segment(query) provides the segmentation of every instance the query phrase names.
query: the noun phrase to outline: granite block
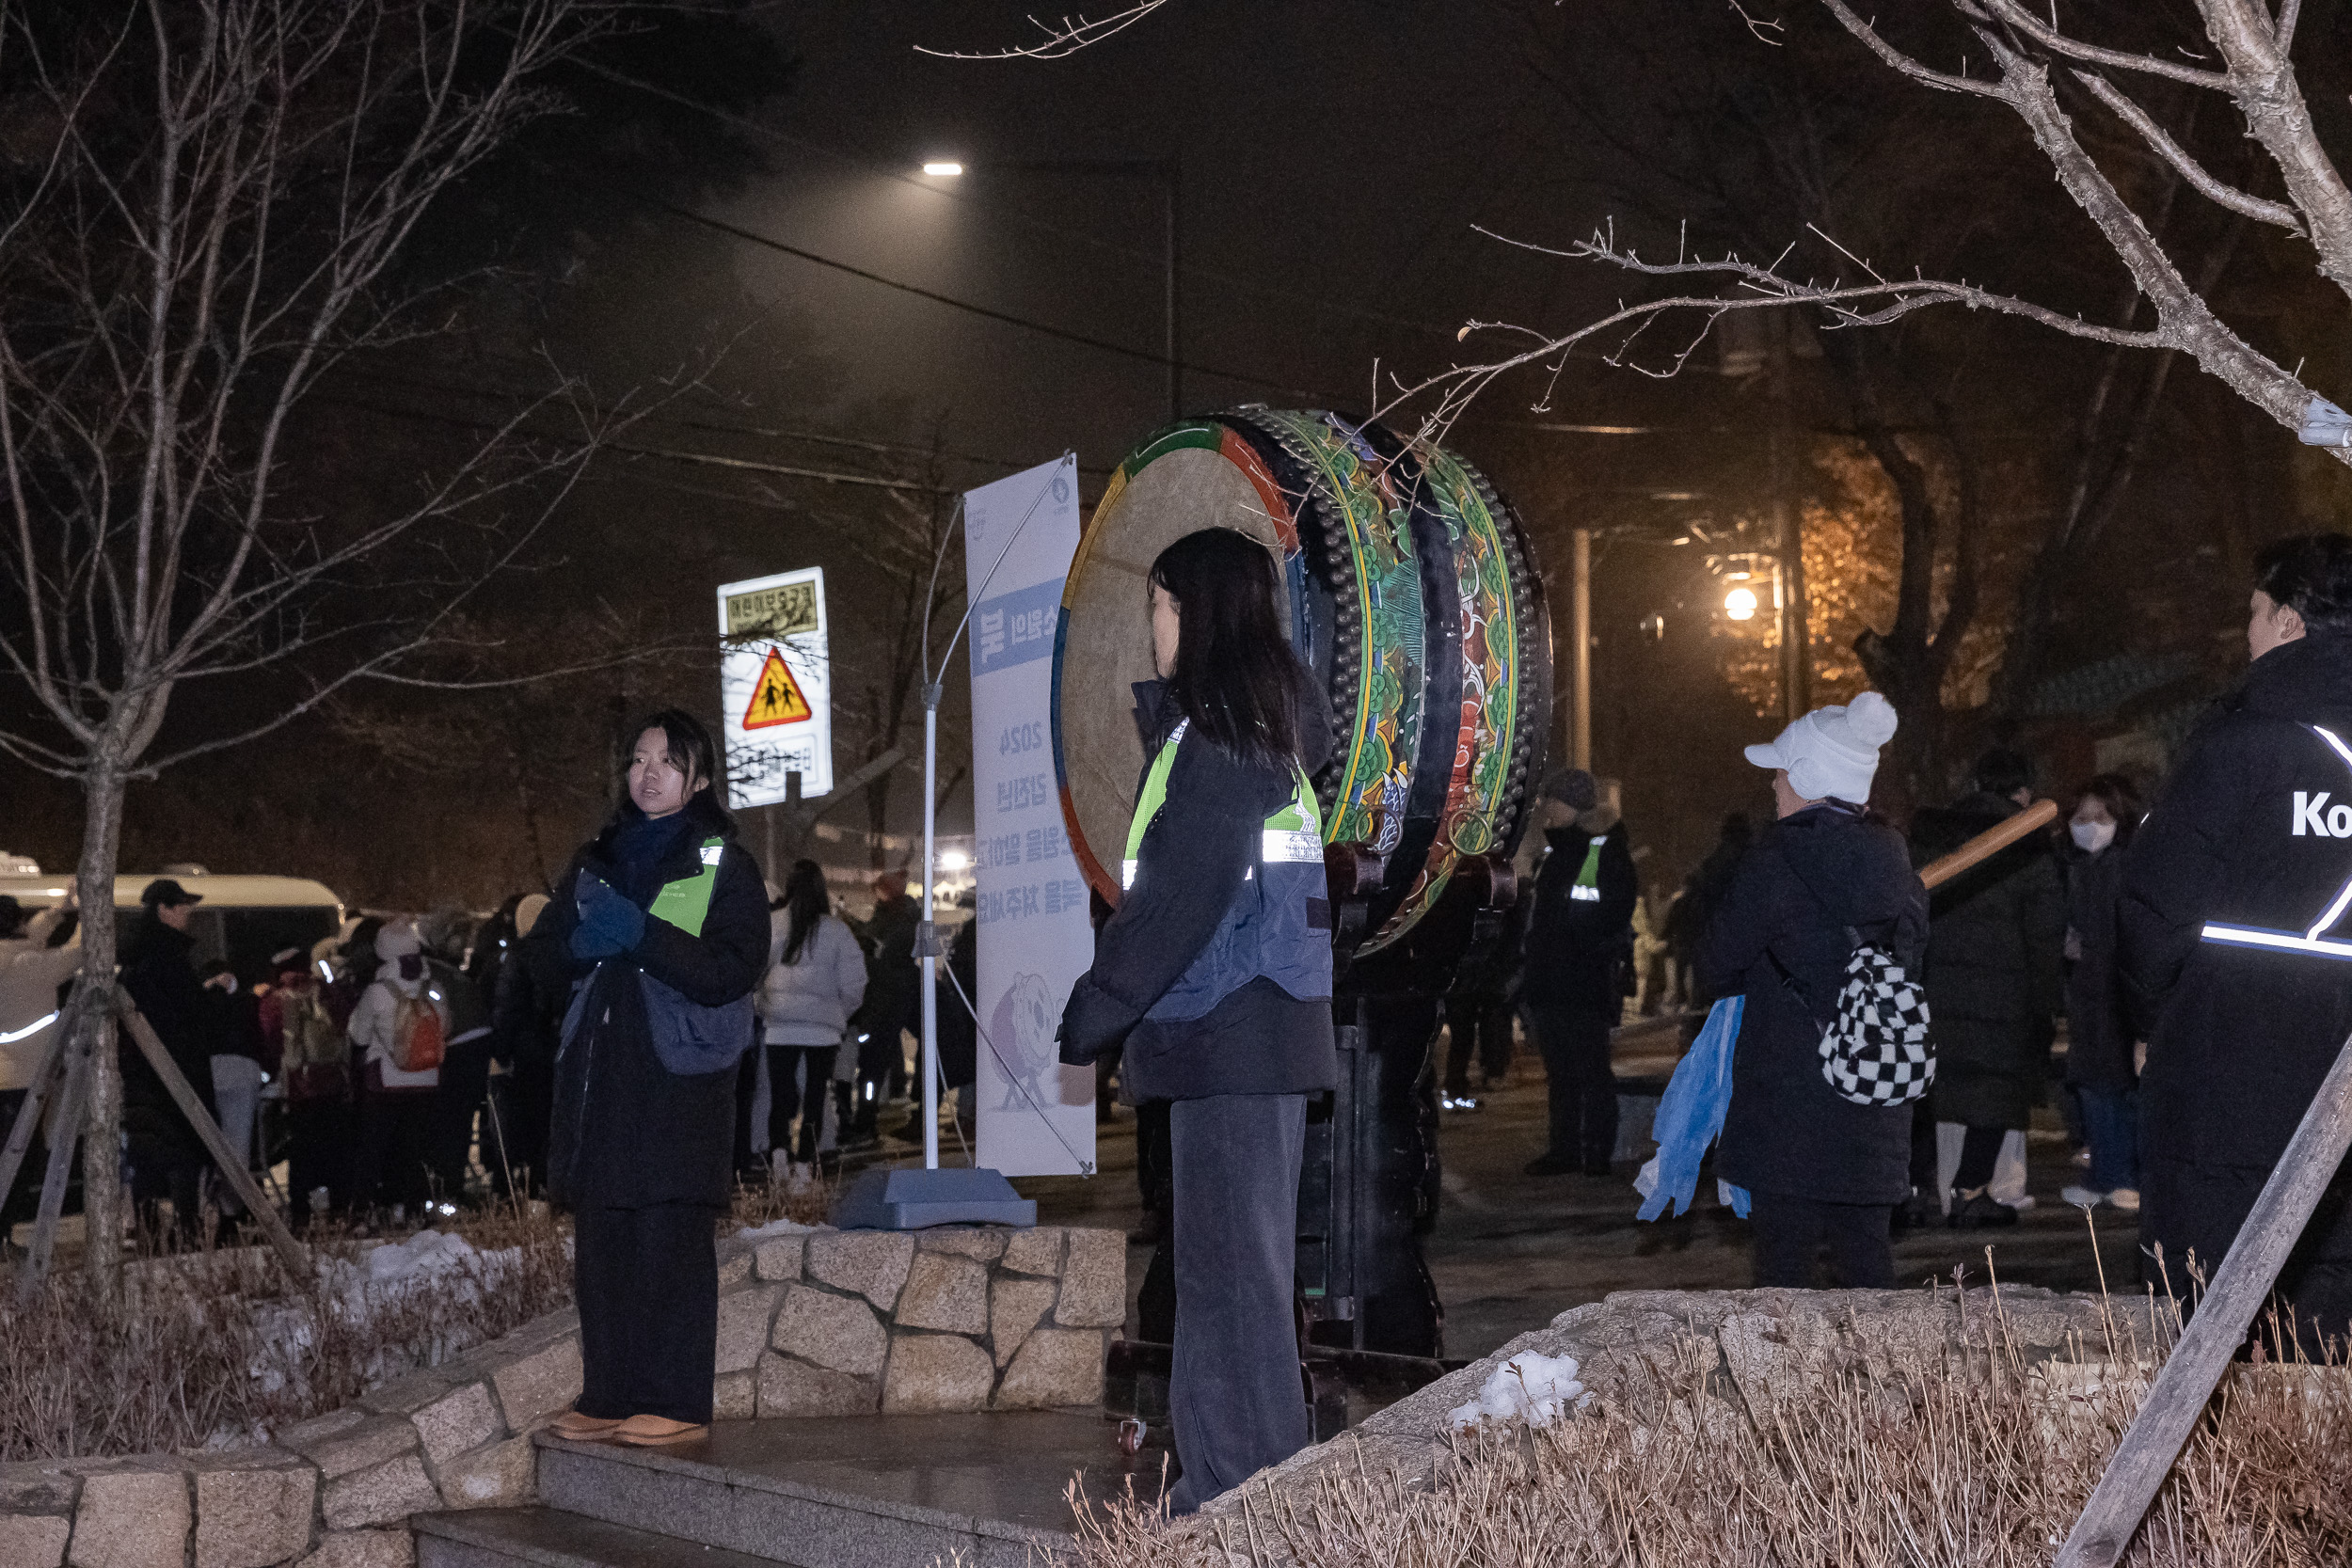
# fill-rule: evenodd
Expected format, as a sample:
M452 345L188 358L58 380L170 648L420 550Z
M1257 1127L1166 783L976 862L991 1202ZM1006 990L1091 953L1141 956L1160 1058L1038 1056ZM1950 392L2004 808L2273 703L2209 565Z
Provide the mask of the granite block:
M998 1266L1007 1272L1049 1277L1059 1275L1064 1233L1059 1227L1043 1227L1013 1232Z
M775 1321L771 1341L773 1348L827 1370L862 1376L879 1374L882 1369L888 1342L883 1324L862 1299L832 1293L803 1285L787 1286L783 1307Z
M319 1486L319 1471L299 1457L278 1449L268 1449L193 1461L196 1505L194 1568L268 1568L293 1560L309 1547Z
M112 1462L85 1471L82 1492L70 1542L68 1560L75 1568L183 1568L193 1519L187 1477L174 1463L144 1459Z
M914 1250L914 1237L902 1232L870 1231L815 1232L806 1237L805 1272L808 1278L862 1296L874 1307L886 1312L892 1307L906 1278Z
M989 1276L986 1265L970 1258L946 1253L918 1252L914 1259L894 1317L900 1326L972 1335L987 1334L989 1325Z
M350 1530L393 1523L412 1513L439 1508L441 1498L426 1469L421 1454L409 1453L327 1482L323 1500L323 1515L329 1529Z

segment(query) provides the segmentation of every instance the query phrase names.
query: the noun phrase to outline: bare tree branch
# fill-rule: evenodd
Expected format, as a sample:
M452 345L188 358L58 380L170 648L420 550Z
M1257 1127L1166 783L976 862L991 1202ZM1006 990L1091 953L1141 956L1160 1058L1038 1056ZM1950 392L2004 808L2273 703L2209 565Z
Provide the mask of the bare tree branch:
M1045 38L1040 42L991 52L945 51L915 44L915 52L938 57L970 60L997 60L1022 58L1049 60L1062 58L1126 29L1158 10L1167 0L1138 0L1127 9L1100 19L1064 17L1050 24L1041 21L1033 13L1026 18Z
M1955 8L1973 22L1990 16L2059 55L2089 63L2163 76L2195 87L2225 91L2233 89L2231 74L2180 65L2147 55L2109 49L2082 42L2045 24L2015 0L1954 0Z
M2223 207L2251 218L2275 225L2303 237L2309 234L2299 215L2290 207L2256 197L2228 185L2212 176L2138 105L2095 72L2077 71L2072 74L2098 99L2137 132L2147 144L2199 192Z

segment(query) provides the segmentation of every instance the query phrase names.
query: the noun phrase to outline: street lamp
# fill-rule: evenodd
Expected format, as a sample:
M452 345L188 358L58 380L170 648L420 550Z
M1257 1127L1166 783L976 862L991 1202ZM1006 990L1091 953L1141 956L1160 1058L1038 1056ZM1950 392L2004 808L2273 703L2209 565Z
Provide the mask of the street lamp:
M1742 585L1732 588L1724 598L1724 612L1730 620L1744 622L1753 619L1758 607L1758 598L1752 589Z
M1133 159L1008 160L982 167L1013 172L1089 173L1120 177L1147 177L1160 182L1164 199L1164 357L1166 362L1168 420L1172 423L1183 418L1182 368L1179 361L1180 318L1179 261L1181 253L1180 209L1181 165L1173 159ZM961 178L969 166L961 161L942 159L922 163L922 173L936 178Z

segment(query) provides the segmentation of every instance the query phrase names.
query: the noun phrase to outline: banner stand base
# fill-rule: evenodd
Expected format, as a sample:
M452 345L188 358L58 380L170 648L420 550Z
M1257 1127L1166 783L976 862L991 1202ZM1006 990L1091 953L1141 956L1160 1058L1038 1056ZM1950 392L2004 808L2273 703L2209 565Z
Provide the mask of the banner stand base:
M832 1222L840 1229L911 1230L949 1224L994 1224L1025 1228L1036 1225L1036 1202L1021 1198L1004 1176L993 1169L960 1168L913 1169L870 1169L857 1174L837 1201Z

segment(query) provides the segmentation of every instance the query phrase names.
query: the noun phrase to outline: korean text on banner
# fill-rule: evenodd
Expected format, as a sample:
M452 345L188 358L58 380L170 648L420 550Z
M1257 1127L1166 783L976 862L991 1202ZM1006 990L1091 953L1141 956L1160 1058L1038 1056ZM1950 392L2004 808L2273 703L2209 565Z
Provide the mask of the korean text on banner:
M1066 457L967 493L965 507L973 708L977 954L977 1012L983 1039L977 1052L977 1164L1010 1175L1077 1174L1094 1163L1094 1072L1059 1066L1055 1037L1069 990L1091 960L1089 893L1069 846L1055 784L1051 746L1052 652L1063 583L1080 538L1074 458Z
M798 771L803 797L822 797L833 790L828 633L822 568L812 567L720 586L716 593L723 649L721 689L729 804L737 809L779 803L788 799L788 775Z

